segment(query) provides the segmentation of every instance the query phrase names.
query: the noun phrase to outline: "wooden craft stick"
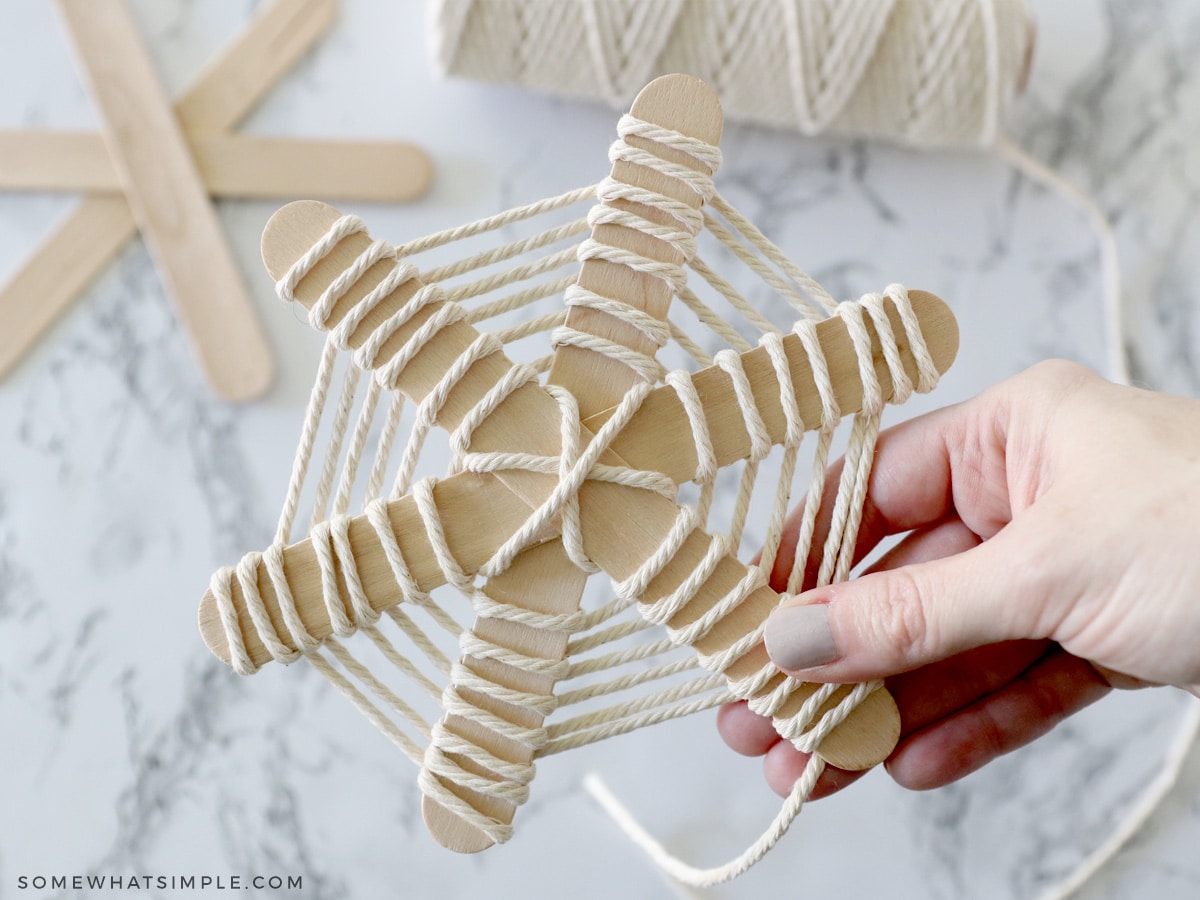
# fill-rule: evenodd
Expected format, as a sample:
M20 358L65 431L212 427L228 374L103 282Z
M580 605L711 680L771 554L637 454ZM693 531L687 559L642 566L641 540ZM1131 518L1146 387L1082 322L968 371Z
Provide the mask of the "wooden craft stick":
M484 592L497 601L548 614L566 614L577 609L588 575L571 563L561 539L554 538L520 553L506 571L489 579ZM471 629L481 638L499 646L531 656L558 661L565 657L569 635L566 631L552 631L498 619L476 618ZM422 813L428 832L443 846L460 853L476 853L493 845L494 841L476 826L427 795L422 798ZM442 721L447 730L509 762L531 765L536 749L462 716L447 714ZM491 682L516 690L551 696L556 682L550 675L522 670L502 662L464 655L463 664ZM514 802L443 780L443 785L485 815L509 825L518 807ZM510 722L531 730L541 727L545 717L533 711L498 699L488 705L490 712Z
M528 516L530 507L496 476L465 473L439 481L434 490L434 502L445 530L446 541L456 559L470 572L477 571ZM286 547L282 556L300 619L313 637L322 641L333 634L328 612L324 606L319 565L311 540L304 539ZM430 543L416 503L411 494L387 504L389 521L414 580L422 591L430 591L446 582ZM348 534L365 594L373 608L381 612L402 602L394 575L375 530L365 516L355 516L349 523ZM199 607L198 622L202 638L211 651L227 665L233 662L214 596L207 590ZM256 582L275 630L290 644L276 592L264 567L259 567ZM255 667L271 661L271 656L253 627L242 629L246 651ZM250 622L240 583L233 582L232 597L240 622ZM344 576L338 567L339 589L346 591Z
M320 197L353 199L374 202L408 202L427 192L434 170L426 152L413 144L396 141L360 141L300 139L237 135L196 136L196 162L204 179L218 195L246 197Z
M87 196L47 237L38 249L0 290L0 319L6 324L0 331L0 379L8 374L64 310L71 299L78 295L113 257L122 244L137 232L125 197L117 195Z
M219 395L231 401L246 401L262 395L273 378L273 357L249 296L156 73L126 6L117 0L57 0L103 118L105 140L135 218L173 298L209 381Z
M175 114L184 127L200 130L223 131L233 127L286 75L328 30L336 14L337 0L275 0L264 5L237 35L208 61L175 106Z
M679 511L670 499L621 485L587 481L579 492L586 555L616 581L630 577L671 531ZM897 708L886 690L880 690L842 723L858 736L856 740L836 740L837 728L818 748L817 753L834 766L851 771L869 768L881 763L891 753L899 736L900 723ZM706 636L692 644L702 657L717 654L759 627L779 602L779 596L765 585L754 590L733 612L722 618ZM725 555L689 603L666 623L677 630L700 618L743 580L750 569L731 555ZM714 538L697 528L643 594L641 605L647 608L673 591L698 568ZM750 676L771 662L761 641L731 665L724 674L732 681ZM801 684L776 716L782 720L794 715L820 685ZM781 672L754 696L768 695L786 677ZM851 688L843 688L822 707L822 713L840 701Z
M610 446L612 450L634 468L663 472L679 484L691 479L698 463L689 421L675 391L661 388L652 393ZM736 400L732 380L726 371L712 365L692 377L707 420L718 465L722 467L750 455L750 438ZM842 319L835 317L817 325L820 344L823 349L836 399L844 415L862 409L863 392L852 342ZM741 355L757 406L772 442L781 443L787 429L780 398L779 383L766 350L759 346ZM941 299L927 292L914 289L907 294L940 372L951 363L958 344L958 325ZM809 429L820 426L823 410L809 358L796 334L787 334L782 340L801 417ZM896 305L888 302L884 304L908 377L917 383L916 364ZM609 410L585 420L584 425L595 431L608 418ZM880 356L876 358L876 374L890 389L890 377ZM868 317L864 322L876 347L880 346L875 327Z
M578 610L588 576L570 560L560 538L520 553L501 576L489 579L483 590L487 595L526 609L560 616ZM719 142L723 123L719 100L703 81L687 75L669 75L654 80L641 91L631 106L632 116L715 145ZM615 405L637 378L632 369L601 353L573 346L558 347L547 381L571 390L583 416ZM577 283L603 296L620 299L662 321L672 298L671 287L661 279L638 272L623 264L588 259L582 264ZM471 630L490 643L531 656L557 660L566 656L568 633L492 618L476 617ZM460 852L478 852L492 845L492 839L476 826L427 795L422 799L423 818L432 836L445 847ZM442 721L447 730L502 759L528 766L538 748L512 740L472 719L448 714ZM655 349L643 333L608 315L581 307L569 308L566 325L622 343L646 354ZM619 160L611 168L615 181L673 197L698 209L703 199L683 182L646 167ZM623 226L600 224L593 229L592 239L647 257L682 264L682 253L662 240ZM464 655L462 662L494 683L517 690L551 696L555 682L547 676L526 672L509 664ZM511 824L517 804L442 780L442 784L490 818ZM544 717L517 705L496 700L489 712L527 729L541 727ZM682 151L631 135L628 142L672 162L698 169L703 165ZM619 198L612 203L664 225L671 224L670 215Z
M713 91L701 80L687 75L668 75L654 80L639 95L630 109L634 116L717 146L724 126L720 105ZM638 378L626 365L606 355L580 347L566 346L557 348L549 379L569 390L579 402L581 415L586 418L615 404ZM619 299L661 321L666 317L673 293L662 279L607 260L590 259L581 264L578 285L606 297ZM585 307L570 307L565 325L621 344L644 354L655 349L646 334L606 313ZM594 240L677 265L683 262L681 252L663 240L617 225L601 224L592 231ZM619 159L613 166L612 177L619 182L636 185L699 208L702 200L685 182ZM684 152L631 134L627 142L670 161L699 170L704 165ZM675 224L669 215L651 207L617 198L611 205L631 210L661 225Z
M333 141L189 131L184 135L207 192L218 197L259 198L296 196L379 202L406 202L426 192L432 178L432 166L426 153L411 143L378 141ZM56 191L121 192L121 183L100 134L81 132L0 131L0 189Z
M3 130L0 134L0 188L8 190L104 192L115 193L120 192L120 182L111 164L102 137L96 133L59 131Z
M87 196L74 208L0 290L0 318L8 327L0 331L0 378L7 374L138 229L125 198ZM220 131L237 123L316 41L332 22L335 0L275 0L264 7L186 90L175 108L184 128Z
M507 449L518 445L532 453L551 455L558 453L558 410L555 401L539 387L529 383L515 391L502 405L505 415L489 417L475 430L471 446L478 450ZM278 280L341 218L341 212L319 201L296 201L280 209L265 226L261 245L264 263L270 276ZM450 323L422 348L400 374L395 388L416 404L431 392L457 358L480 336L478 330L462 321ZM486 356L470 368L451 391L436 416L436 424L448 431L453 430L491 387L514 366L502 352ZM345 236L295 287L294 296L303 307L310 310L327 286L364 253L373 241L365 232ZM331 330L398 265L394 260L384 259L372 266L333 304L326 327ZM399 286L367 315L349 338L349 347L358 349L367 337L425 285L414 277ZM553 476L514 471L498 476L532 507L543 501L557 480ZM444 301L429 304L394 333L380 348L375 368L383 367L421 326L442 307Z

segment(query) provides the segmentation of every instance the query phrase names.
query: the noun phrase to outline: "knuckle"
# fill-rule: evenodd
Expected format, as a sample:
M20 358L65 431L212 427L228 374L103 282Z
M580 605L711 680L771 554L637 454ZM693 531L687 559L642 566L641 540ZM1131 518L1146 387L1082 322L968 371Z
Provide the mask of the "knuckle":
M1038 381L1064 385L1074 383L1093 376L1092 372L1082 364L1073 361L1062 359L1048 359L1037 362L1026 371L1029 377Z
M1069 711L1063 695L1050 684L1042 683L1028 678L1029 701L1034 711L1036 721L1044 723L1046 730L1066 718Z
M921 658L932 642L931 624L926 607L922 584L909 568L901 568L889 573L887 594L873 607L875 613L872 628L878 632L870 638L882 642L883 646L891 646L905 659Z
M974 724L974 739L978 747L978 758L972 769L976 768L1001 756L1013 749L1010 738L1002 724L991 707L984 705L976 714Z
M1061 397L1071 394L1087 385L1102 382L1101 378L1085 366L1073 361L1061 359L1042 360L1026 370L1022 379L1027 390Z

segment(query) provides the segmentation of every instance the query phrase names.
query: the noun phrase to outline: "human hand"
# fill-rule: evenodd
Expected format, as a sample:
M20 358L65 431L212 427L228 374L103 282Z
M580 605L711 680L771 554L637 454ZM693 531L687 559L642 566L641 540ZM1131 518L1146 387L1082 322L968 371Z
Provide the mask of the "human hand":
M1198 692L1200 663L1200 401L1113 385L1077 364L1043 363L969 401L926 415L881 433L856 550L859 560L890 535L907 535L861 578L800 594L773 613L766 628L766 645L776 665L805 681L852 682L885 677L901 713L902 737L885 766L897 783L918 790L947 784L1039 736L1115 687L1172 684ZM807 759L742 703L723 708L718 725L728 745L745 754L764 755L767 783L786 796ZM815 794L828 794L858 776L828 768ZM776 587L785 581L793 561L781 554L772 577Z

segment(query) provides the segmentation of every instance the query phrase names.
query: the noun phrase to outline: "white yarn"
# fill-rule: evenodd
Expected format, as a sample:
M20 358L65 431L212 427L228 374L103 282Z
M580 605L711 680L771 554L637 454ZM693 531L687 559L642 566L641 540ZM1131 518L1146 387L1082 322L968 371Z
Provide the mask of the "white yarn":
M1099 249L1103 298L1103 326L1106 337L1106 361L1109 378L1115 382L1126 385L1131 384L1127 358L1119 251L1112 225L1095 200L1005 137L998 142L998 149L1019 170L1033 180L1058 193L1078 208L1084 215L1095 234Z
M1066 878L1049 888L1040 896L1038 900L1065 900L1073 896L1111 861L1147 823L1176 786L1188 756L1195 747L1200 736L1200 702L1193 700L1188 703L1179 731L1169 747L1157 775L1104 842L1093 850Z
M810 795L825 765L820 757L812 755L775 818L761 837L738 857L723 865L705 869L686 864L669 852L663 845L650 835L598 777L590 776L584 779L584 786L593 797L630 837L635 841L660 869L682 884L698 887L713 886L733 879L744 873L769 852L788 830Z

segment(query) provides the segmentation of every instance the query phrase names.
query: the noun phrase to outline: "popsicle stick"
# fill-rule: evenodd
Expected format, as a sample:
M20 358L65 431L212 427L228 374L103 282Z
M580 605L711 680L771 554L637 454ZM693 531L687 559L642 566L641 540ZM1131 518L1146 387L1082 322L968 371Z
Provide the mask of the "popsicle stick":
M288 73L328 30L336 14L337 0L275 0L262 6L240 32L208 61L175 106L175 114L184 126L198 130L221 131L232 128Z
M196 149L195 160L203 177L217 195L245 197L322 197L375 202L409 202L425 193L432 182L433 166L426 152L413 144L396 141L359 141L282 138L257 136L200 134L188 139Z
M305 196L381 202L405 202L421 195L431 183L432 167L426 152L409 143L377 141L336 141L188 132L184 135L207 192L215 196L253 198ZM121 192L121 183L100 134L74 132L0 131L0 189L60 191Z
M629 577L663 541L675 523L679 508L661 496L618 485L589 481L579 490L586 553L616 581ZM873 767L887 758L898 739L900 724L897 708L885 690L880 690L872 702L861 706L845 721L858 736L856 741L824 741L817 751L829 764L851 771ZM718 622L708 634L692 645L702 658L720 652L760 626L779 601L779 596L765 585L754 590L734 611ZM731 555L725 555L689 603L667 622L672 628L683 628L712 608L748 574L750 568ZM641 600L645 608L669 594L698 568L714 537L696 528L680 550L649 585ZM725 674L734 683L771 664L762 641L732 664ZM775 717L784 720L794 716L819 685L801 685ZM781 673L754 695L768 695L785 676ZM849 689L844 689L826 704L826 709L839 701Z
M536 385L528 384L514 391L501 407L505 415L492 415L475 430L471 446L478 450L521 448L550 456L558 452L558 410L555 401ZM296 201L278 210L263 229L262 256L268 273L278 281L330 228L342 215L337 209L318 201ZM464 351L480 336L478 330L462 321L450 323L421 349L399 375L395 388L416 404L422 402ZM437 414L436 423L448 431L454 429L492 386L507 374L514 364L500 351L480 359L462 377ZM372 242L368 234L361 232L346 236L294 287L293 296L304 308L310 309L328 286L366 250ZM424 285L415 277L398 286L369 313L349 337L349 346L355 349ZM331 309L326 328L331 330L398 265L395 260L384 259L371 266ZM543 501L557 480L552 476L525 472L506 472L498 476L532 506ZM438 301L418 312L381 347L376 359L376 369L385 365L420 326L443 306Z
M568 613L576 610L588 576L571 562L560 538L536 545L518 556L504 573L489 579L484 591L495 600L546 614ZM532 656L555 660L565 658L569 636L565 631L551 631L497 619L477 618L471 628L483 640ZM430 797L422 797L422 813L428 832L443 846L460 853L475 853L491 847L494 841L479 828ZM537 748L506 737L473 720L452 714L444 716L443 724L449 731L507 761L531 765ZM550 675L525 671L501 662L464 655L463 664L492 682L513 689L546 696L552 696L556 682ZM518 806L512 801L478 792L443 779L443 784L486 816L511 824ZM525 728L540 728L545 717L532 710L499 700L488 703L488 711Z
M452 555L469 571L477 571L528 516L530 508L495 476L466 473L439 481L433 495ZM323 599L321 575L312 543L306 538L283 549L283 563L301 620L312 637L322 641L333 633ZM366 596L374 609L381 612L400 603L403 599L374 527L364 516L356 516L349 524L348 536ZM409 495L388 504L388 515L399 547L418 586L427 592L445 583L414 499ZM212 591L205 592L197 617L202 638L212 653L227 664L232 664L232 656ZM235 579L231 591L247 652L256 668L272 659L252 626L240 585ZM262 566L258 567L257 583L270 619L286 643L290 643L273 584ZM344 592L344 575L338 567L339 582Z
M6 324L0 331L0 378L6 376L28 352L38 339L64 311L72 299L78 295L113 258L123 243L136 233L136 226L124 197L117 195L96 195L87 197L55 227L35 252L0 290L0 320Z
M152 252L212 387L222 397L237 402L259 397L270 385L274 369L271 351L168 100L159 83L154 66L141 41L134 21L123 1L57 0L103 119L105 139L134 216Z
M0 187L7 190L120 192L120 182L111 164L102 137L96 133L59 131L0 130Z
M651 394L610 447L634 468L664 472L679 484L690 479L696 468L697 460L690 424L674 390L660 389ZM728 373L713 365L692 377L706 415L718 466L724 466L748 456L751 442ZM816 334L828 365L835 398L844 414L862 409L862 392L853 345L842 318L833 317L817 325ZM959 333L953 313L941 299L926 291L910 290L908 296L937 371L946 372L958 351ZM759 347L740 355L771 442L782 443L786 429L786 421L780 400L779 381L765 349ZM801 417L809 429L819 427L823 412L809 357L796 334L788 334L782 340ZM884 303L907 375L916 383L917 367L897 307L889 300ZM891 377L883 356L877 352L873 360L876 376L889 397L892 391ZM606 411L583 422L594 431L608 416ZM874 347L881 347L873 322L863 317Z
M723 116L717 96L704 82L691 76L675 74L657 78L641 91L630 112L640 119L665 126L716 147L723 131ZM549 378L571 391L579 403L581 415L586 418L613 405L638 378L628 366L606 355L581 347L565 346L557 349ZM616 298L662 321L672 300L672 289L661 279L606 260L588 259L581 265L578 284L605 297ZM570 307L565 325L611 340L647 355L655 349L646 334L606 313L585 307ZM639 231L616 225L600 225L592 231L596 241L666 262L683 264L682 253L666 242ZM699 208L703 200L683 181L619 159L612 167L614 180L642 187ZM684 152L632 135L627 142L668 160L701 171L704 165ZM620 199L613 201L615 207L629 209L661 225L675 224L669 215L650 207Z
M125 199L87 196L63 220L15 274L0 289L0 319L8 325L0 335L0 378L7 374L138 229ZM233 126L287 72L324 32L333 18L334 0L277 0L264 6L240 33L186 89L175 109L184 127L220 130Z
M483 592L523 608L558 615L577 611L588 577L570 561L560 538L518 554L501 577L490 578ZM696 77L670 74L654 80L640 92L630 108L633 116L715 145L720 139L723 121L719 101L711 89ZM637 378L630 368L605 355L584 348L565 346L558 348L547 380L571 390L585 416L616 404ZM604 296L620 299L662 321L672 299L671 288L661 279L642 274L623 264L588 259L582 264L577 283ZM471 630L492 644L546 659L563 659L567 645L567 634L493 618L476 618ZM485 832L426 795L421 804L428 831L441 845L458 852L479 852L494 843ZM471 719L449 714L442 722L449 731L505 760L530 765L537 748L512 740ZM617 160L610 173L616 181L670 196L698 208L703 199L682 181L645 167ZM566 325L623 343L645 354L655 349L642 332L599 312L580 307L569 308ZM593 240L680 265L684 260L678 250L658 238L621 226L599 224L592 231ZM555 682L545 675L533 675L508 664L465 656L462 661L469 669L485 669L488 679L507 688L551 696ZM442 778L442 783L489 817L510 824L518 807L514 802L468 790ZM668 160L698 170L704 165L682 151L632 135L628 142ZM497 701L490 711L525 728L540 728L544 717L523 707ZM617 198L612 205L632 210L660 224L671 224L668 214Z

